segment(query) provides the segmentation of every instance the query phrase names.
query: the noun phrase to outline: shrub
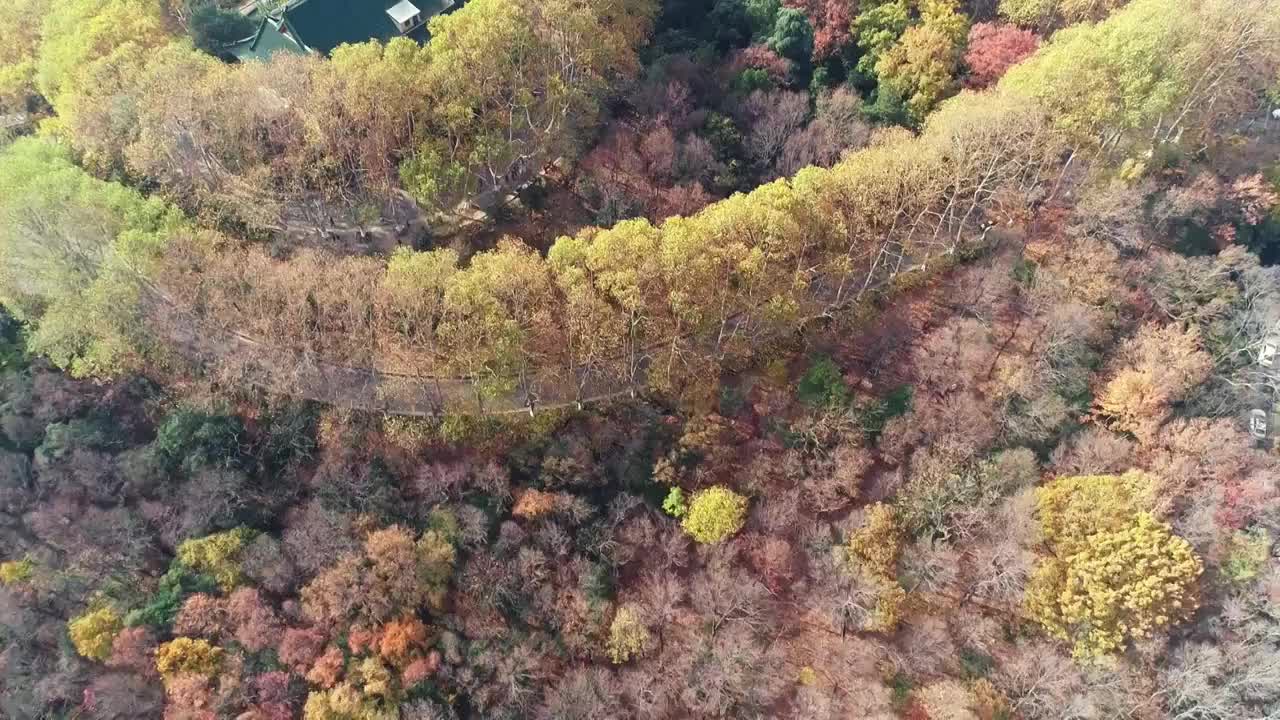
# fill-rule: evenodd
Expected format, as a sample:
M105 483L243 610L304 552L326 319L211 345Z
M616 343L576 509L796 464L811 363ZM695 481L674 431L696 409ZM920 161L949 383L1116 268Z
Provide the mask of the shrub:
M902 617L903 608L907 597L905 589L893 578L879 577L876 583L875 603L864 625L864 629L871 632L891 633L896 630Z
M6 561L0 564L0 584L8 586L24 583L32 577L36 564L28 557L21 560Z
M194 572L179 562L174 562L166 573L161 577L157 590L143 607L132 610L125 617L125 624L131 627L145 625L167 631L173 624L187 596L197 593L212 593L218 591L218 584L212 577Z
M309 460L313 455L317 444L316 436L319 414L317 407L312 403L297 401L288 401L271 408L259 421L257 436L260 440L255 450L262 471L268 475L278 474L292 463Z
M439 428L432 422L419 418L400 416L387 416L382 419L382 430L384 436L391 445L410 453L418 453L424 450L439 437Z
M863 525L849 537L847 548L849 561L875 575L891 577L896 576L896 567L902 544L902 531L898 524L895 513L892 507L883 503L875 503L868 508Z
M33 451L37 466L51 463L64 457L74 450L81 449L108 449L114 444L109 436L109 428L99 421L80 419L75 419L67 422L51 423L46 427L43 442Z
M797 394L801 402L815 408L835 408L847 406L850 401L850 392L839 368L829 357L822 357L817 359L800 379Z
M621 606L616 612L610 627L606 647L611 661L615 664L624 663L642 654L648 649L651 637L649 632L640 619L638 613L629 606Z
M943 442L913 453L909 466L908 481L899 493L896 505L902 526L909 532L927 536L947 536L956 530L957 516L967 510L988 504L995 499L995 489L988 485L966 446Z
M241 527L203 537L184 541L177 549L177 559L186 566L213 577L223 591L228 592L242 583L244 578L239 559L240 553L256 533L248 528Z
M985 485L1002 494L1010 494L1034 484L1039 478L1040 471L1039 464L1034 452L1027 448L1020 447L1001 451L982 463L981 471Z
M719 542L739 531L745 522L747 509L747 498L719 485L694 493L682 524L685 531L698 542L706 544Z
M891 703L894 710L900 713L906 711L911 702L916 686L915 681L899 669L896 673L885 681L891 691Z
M84 613L68 622L68 634L77 652L84 657L101 662L106 660L110 655L114 639L123 627L120 616L111 608L102 608Z
M449 580L452 576L456 558L456 549L450 537L441 531L432 529L425 531L416 543L420 576L428 587L429 596L434 604L442 602Z
M168 470L173 471L181 468L190 473L203 467L224 468L238 467L241 463L240 436L244 428L238 418L221 415L211 415L191 409L179 409L166 416L158 428L156 437L152 445L157 457Z
M863 622L863 630L886 633L893 632L900 621L906 598L906 591L897 580L897 564L901 551L903 532L893 508L882 503L876 503L869 507L862 526L850 535L846 548L846 572L869 585L874 598L874 603Z
M688 510L683 491L678 487L672 487L663 502L663 510L675 518L681 518L685 516Z
M960 664L966 676L972 679L984 678L988 676L995 667L995 661L993 657L975 648L963 648L959 656Z
M457 541L461 534L460 524L457 516L453 511L440 507L436 507L428 512L425 524L425 530L434 531L452 543Z
M387 720L399 716L393 711L384 710L377 697L369 697L349 681L344 681L331 689L323 691L313 691L308 695L303 712L303 720L350 720L356 718L371 720Z
M1246 531L1236 531L1230 540L1226 557L1221 566L1222 575L1230 582L1238 584L1247 584L1256 578L1269 557L1271 542L1270 534L1264 528L1252 528Z
M960 681L952 679L944 679L925 686L919 693L920 700L930 720L976 720L977 716L973 711L975 700L972 692Z
M883 431L886 423L893 418L904 415L911 409L914 391L912 385L903 385L896 388L883 398L874 400L859 408L858 413L862 429L869 439L874 441Z
M0 308L0 371L11 371L20 370L26 367L30 360L26 349L27 331L25 325L14 318L6 311Z

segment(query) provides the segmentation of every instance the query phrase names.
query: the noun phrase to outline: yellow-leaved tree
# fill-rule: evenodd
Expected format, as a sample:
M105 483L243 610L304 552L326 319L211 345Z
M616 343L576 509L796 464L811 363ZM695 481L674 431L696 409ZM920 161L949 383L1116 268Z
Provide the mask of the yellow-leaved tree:
M623 605L617 609L610 627L606 647L611 661L615 664L621 664L641 655L650 647L651 635L637 611L629 605Z
M171 641L163 644L157 648L155 657L157 670L166 680L181 674L192 674L210 677L216 673L222 661L223 650L213 645L208 640L186 637L178 637Z
M706 544L717 543L736 533L745 523L747 508L747 499L727 488L720 486L714 486L694 493L682 523L683 529L697 542Z
M78 653L84 657L101 662L110 655L113 641L123 627L119 614L109 608L101 608L84 613L74 618L68 623L68 634Z
M1146 638L1163 628L1189 618L1196 608L1196 583L1204 567L1188 543L1151 513L1155 486L1150 476L1132 471L1120 476L1061 477L1037 492L1039 522L1050 553L1041 558L1028 585L1025 599L1026 609L1051 635L1073 643L1073 656L1089 660L1121 651L1128 640Z
M903 531L893 507L880 502L869 506L862 526L849 536L846 549L846 571L863 581L871 592L871 605L862 623L863 629L874 632L893 632L901 619L906 592L897 579L897 565L903 542Z
M191 569L212 576L224 592L229 592L243 582L243 575L240 564L240 552L254 536L255 532L243 526L230 530L209 535L202 538L185 540L177 549L177 559Z

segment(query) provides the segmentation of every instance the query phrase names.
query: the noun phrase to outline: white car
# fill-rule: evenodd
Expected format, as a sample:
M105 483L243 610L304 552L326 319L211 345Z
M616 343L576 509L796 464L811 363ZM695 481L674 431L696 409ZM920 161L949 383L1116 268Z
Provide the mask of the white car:
M1258 364L1265 368L1270 368L1274 366L1276 361L1277 355L1280 354L1280 341L1274 340L1266 340L1263 344L1258 356Z
M1266 440L1268 433L1268 414L1265 410L1255 409L1250 412L1249 423L1249 431L1254 438L1260 440Z

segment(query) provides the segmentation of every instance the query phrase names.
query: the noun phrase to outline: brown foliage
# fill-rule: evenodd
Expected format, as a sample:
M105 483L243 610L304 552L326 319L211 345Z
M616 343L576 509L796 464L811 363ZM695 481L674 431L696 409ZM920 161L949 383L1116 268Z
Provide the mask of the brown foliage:
M789 586L796 573L795 556L790 543L784 539L776 537L764 537L756 540L752 545L749 555L753 565L767 586L775 592L783 590Z
M341 650L336 646L330 644L316 660L314 664L306 674L306 679L310 682L323 688L332 688L341 678L343 673L345 661Z
M1213 364L1210 356L1201 349L1200 335L1196 328L1183 329L1175 325L1162 326L1149 324L1139 329L1138 333L1121 347L1114 360L1117 369L1099 395L1096 413L1114 429L1130 433L1145 441L1152 440L1170 413L1172 404L1181 400L1197 385L1207 378Z
M281 624L274 610L264 602L256 589L245 587L236 589L228 598L226 605L228 618L234 627L234 636L241 645L252 652L259 652L269 648L275 648L280 641L282 629Z
M792 70L792 63L763 45L753 45L738 52L733 58L729 65L730 71L736 74L742 70L751 68L765 70L774 84L783 84L787 81Z
M378 647L379 654L390 663L398 667L404 667L425 651L428 640L427 628L419 619L411 617L406 617L401 619L387 623L382 629Z
M177 634L197 637L216 638L229 631L230 627L227 616L225 601L207 594L197 593L187 598L178 614L174 624L174 629Z
M526 519L532 519L553 512L556 506L556 495L534 489L526 489L519 494L511 511L514 516Z
M278 650L278 656L281 662L299 674L305 673L312 665L323 649L326 639L325 634L316 628L286 628L283 633Z
M412 660L404 669L401 676L402 682L405 687L412 687L422 682L439 670L441 662L441 656L438 651L432 650L423 658Z
M145 626L125 628L113 639L111 655L106 662L107 666L130 670L146 678L153 679L159 676L155 669L154 651L158 643L153 633Z

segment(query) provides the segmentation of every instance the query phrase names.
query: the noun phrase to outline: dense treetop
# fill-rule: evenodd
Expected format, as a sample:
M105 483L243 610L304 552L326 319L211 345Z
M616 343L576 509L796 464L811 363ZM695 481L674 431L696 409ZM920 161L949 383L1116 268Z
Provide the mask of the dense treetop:
M1280 7L1275 0L663 0L470 1L432 20L425 45L403 38L237 64L221 56L223 37L243 23L232 4L198 0L19 0L0 9L0 112L16 119L0 153L0 716L18 718L311 720L614 719L1212 720L1280 715L1280 574L1272 550L1280 525L1280 455L1241 421L1280 398L1280 376L1258 361L1280 324L1280 160L1272 106L1280 94Z

